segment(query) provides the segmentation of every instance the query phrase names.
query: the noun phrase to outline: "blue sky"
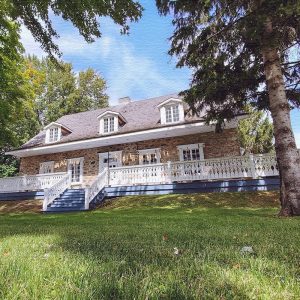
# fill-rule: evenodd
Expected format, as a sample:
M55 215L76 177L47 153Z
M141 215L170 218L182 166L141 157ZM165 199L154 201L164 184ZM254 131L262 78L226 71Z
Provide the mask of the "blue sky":
M191 73L187 68L179 69L175 67L176 63L176 59L170 57L167 53L170 45L168 39L172 32L172 28L171 19L167 17L160 17L157 12L154 1L141 1L145 9L142 19L137 23L131 24L130 36L120 35L120 29L109 19L103 19L101 23L102 38L91 44L87 44L79 34L77 29L73 27L70 23L64 21L60 18L53 16L53 24L60 35L60 39L57 42L63 54L63 60L73 63L75 71L79 71L91 67L98 71L107 81L108 88L107 92L110 98L110 104L116 104L119 97L129 96L134 100L138 100L162 95L177 92L188 87ZM22 36L22 40L27 53L34 54L40 57L44 55L38 44L34 42L30 33L23 27ZM299 148L300 146L300 110L292 111L292 123Z

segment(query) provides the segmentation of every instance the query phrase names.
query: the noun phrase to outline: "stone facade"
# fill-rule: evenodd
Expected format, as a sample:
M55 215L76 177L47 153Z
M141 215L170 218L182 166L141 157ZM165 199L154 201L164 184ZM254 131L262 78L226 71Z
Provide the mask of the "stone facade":
M54 161L54 172L67 172L67 159L82 157L84 158L83 169L84 182L88 183L94 176L98 174L99 168L99 157L98 153L117 151L122 150L122 163L124 166L129 165L135 165L139 163L138 151L144 149L160 148L161 162L164 163L168 161L179 161L179 155L177 146L182 145L200 143L204 143L204 158L206 159L240 155L240 146L238 141L236 129L228 129L220 133L209 132L170 138L158 139L126 144L121 144L96 148L79 150L38 156L21 158L20 169L20 174L25 174L34 175L39 173L40 163L48 161Z

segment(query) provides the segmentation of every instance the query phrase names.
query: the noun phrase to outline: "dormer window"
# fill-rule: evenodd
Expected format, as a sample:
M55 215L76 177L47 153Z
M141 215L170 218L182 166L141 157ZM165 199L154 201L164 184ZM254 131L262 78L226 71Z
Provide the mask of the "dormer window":
M104 133L108 133L116 131L115 130L115 117L109 117L107 118L103 118L104 125L103 130Z
M160 110L161 120L161 124L170 124L174 123L183 122L184 120L184 112L183 103L181 99L170 98L158 105L158 107Z
M61 140L62 136L63 136L67 135L71 133L71 130L63 125L62 125L58 123L54 122L52 123L51 123L44 128L46 131L45 143L54 143Z
M59 139L59 129L60 128L57 127L49 129L49 143L58 141Z
M179 122L179 106L177 105L169 105L171 106L166 106L165 111L166 109L166 123L170 123Z
M61 127L51 123L46 128L45 126L46 132L46 137L45 142L48 143L53 143L59 141L61 138Z
M119 127L123 126L126 122L124 118L119 113L111 111L106 111L98 116L99 122L100 120L99 133L102 134L108 134L116 132L119 130Z

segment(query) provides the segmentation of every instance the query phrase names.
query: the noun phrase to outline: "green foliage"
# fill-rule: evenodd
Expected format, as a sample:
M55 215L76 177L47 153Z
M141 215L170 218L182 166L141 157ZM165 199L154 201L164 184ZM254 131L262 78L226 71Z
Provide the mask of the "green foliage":
M93 69L89 69L79 72L78 76L73 72L72 65L62 62L53 62L49 59L44 59L40 60L36 57L30 56L23 60L21 60L19 65L22 82L21 88L23 97L18 105L9 105L10 111L6 112L9 116L3 126L4 130L1 130L1 138L2 140L0 158L0 177L11 176L17 172L18 163L16 159L10 158L4 155L4 149L7 151L12 148L19 147L39 132L42 127L64 115L108 106L108 98L105 93L106 83ZM4 107L0 107L1 112Z
M257 111L250 107L247 107L246 111L249 113L248 117L240 121L238 127L238 131L239 139L241 147L245 150L245 153L261 154L265 153L269 153L274 150L273 135L273 125L265 114L265 113L261 111Z
M9 149L2 148L1 150L0 148L0 178L3 177L8 177L13 176L17 174L19 165L19 161L14 158L11 156L5 156L5 151Z
M32 0L28 1L10 0L1 0L0 4L5 3L9 3L9 8L3 10L4 15L8 18L15 20L23 24L29 29L36 41L38 41L44 51L52 57L60 54L58 47L53 40L59 36L55 29L53 28L50 15L53 13L57 16L61 16L64 20L71 22L78 30L80 34L84 37L87 42L93 42L95 38L101 37L99 17L109 17L117 24L121 26L121 33L127 33L129 29L129 22L137 21L141 17L142 9L141 5L135 1L129 0L102 1L94 0L67 1L55 0Z
M286 82L287 94L291 106L300 107L300 94L298 86L300 82L300 62L291 63L289 54L292 49L294 56L299 57L300 23L300 1L265 0L259 1L250 0L233 1L225 0L209 1L205 0L195 1L180 0L176 1L166 0L157 0L157 5L161 14L172 13L175 29L171 39L171 47L170 54L179 56L178 67L187 66L193 70L193 76L190 89L184 91L185 99L193 108L195 112L207 108L207 120L221 120L233 118L235 114L243 109L250 102L259 109L269 109L269 103L262 53L263 47L275 47L280 52L282 65ZM267 19L271 20L274 30L272 36L266 38L264 34L265 23Z
M22 101L25 96L24 85L24 78L22 74L22 55L23 49L19 41L19 26L2 13L7 9L8 6L5 1L0 1L0 126L1 130L0 141L0 147L2 147L5 143L13 138L12 133L7 126L9 124L14 121L14 116L20 109Z
M54 214L15 214L30 205L25 201L16 204L11 202L0 204L0 211L7 212L12 205L17 208L9 215L2 213L0 217L1 262L0 275L0 299L179 299L299 299L300 295L299 274L300 248L299 218L285 219L275 217L279 203L277 191L252 193L224 193L127 197L113 200L111 204L95 211L82 213ZM244 246L252 246L256 255L242 254L240 250ZM174 254L174 246L182 251L178 256Z
M106 87L106 81L92 69L90 68L85 71L80 71L77 77L71 64L61 61L57 62L53 62L49 59L44 59L40 60L35 57L29 56L27 60L29 68L29 73L34 74L33 86L37 81L38 83L35 88L35 98L36 106L41 124L45 125L65 115L99 108L108 107L108 97L105 93Z

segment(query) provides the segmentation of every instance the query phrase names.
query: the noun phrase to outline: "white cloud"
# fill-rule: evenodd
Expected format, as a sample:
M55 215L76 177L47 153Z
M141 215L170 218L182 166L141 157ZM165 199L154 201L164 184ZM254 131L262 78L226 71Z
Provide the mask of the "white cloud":
M112 52L110 53L111 65L108 75L109 94L111 95L112 105L116 103L117 98L125 96L129 96L137 92L144 95L145 98L161 95L167 92L175 92L184 87L175 80L169 79L168 74L163 74L154 61L144 56L135 53L135 49L128 43L114 41L112 45Z
M101 73L106 80L108 85L108 93L111 100L111 104L116 104L118 98L125 96L142 95L143 98L158 96L163 94L176 92L186 87L186 82L177 78L173 72L166 72L166 66L159 67L155 59L151 59L147 54L138 52L132 43L128 42L124 36L120 37L120 35L112 25L110 21L105 25L109 27L107 31L101 38L90 44L85 41L73 27L60 24L59 28L60 38L56 41L63 55L63 59L73 63L76 72L87 68L92 67ZM22 26L22 41L27 53L34 54L40 57L45 56L38 43L36 43L28 30Z
M21 28L21 41L25 49L25 53L28 54L34 54L38 57L40 58L44 56L46 56L45 52L42 50L39 44L40 43L35 42L35 41L31 33L26 27L22 25Z

